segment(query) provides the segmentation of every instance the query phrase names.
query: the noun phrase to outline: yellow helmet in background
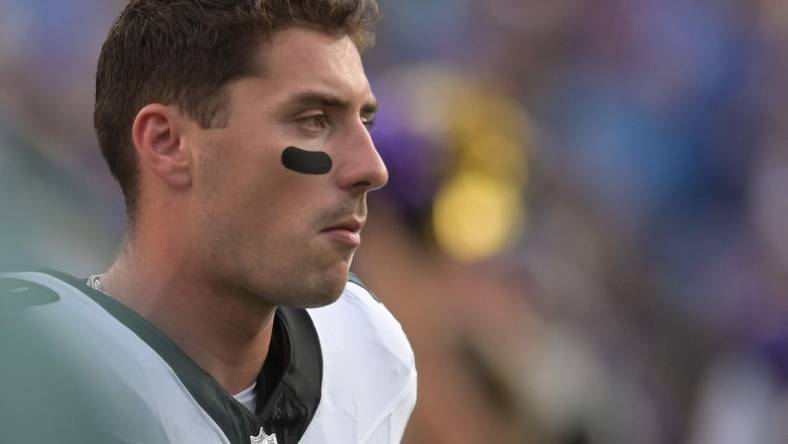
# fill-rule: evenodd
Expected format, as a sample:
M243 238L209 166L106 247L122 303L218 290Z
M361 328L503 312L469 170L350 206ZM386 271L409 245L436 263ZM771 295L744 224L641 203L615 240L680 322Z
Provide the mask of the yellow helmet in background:
M378 88L384 107L375 136L375 142L391 172L388 194L401 206L409 217L427 216L424 227L442 250L456 259L467 261L483 260L502 252L517 240L525 224L524 192L528 183L528 158L532 137L531 123L525 109L493 87L446 67L423 65L409 67L389 73Z

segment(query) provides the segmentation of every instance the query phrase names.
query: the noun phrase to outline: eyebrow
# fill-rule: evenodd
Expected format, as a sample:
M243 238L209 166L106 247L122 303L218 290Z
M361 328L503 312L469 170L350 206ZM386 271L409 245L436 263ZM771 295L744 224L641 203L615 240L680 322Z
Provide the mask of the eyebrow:
M347 100L337 95L329 93L314 91L307 91L296 94L288 100L288 103L305 106L310 106L317 105L329 108L347 109L351 109L351 103ZM371 100L367 101L361 106L361 115L368 115L375 114L379 108L378 100L373 96Z

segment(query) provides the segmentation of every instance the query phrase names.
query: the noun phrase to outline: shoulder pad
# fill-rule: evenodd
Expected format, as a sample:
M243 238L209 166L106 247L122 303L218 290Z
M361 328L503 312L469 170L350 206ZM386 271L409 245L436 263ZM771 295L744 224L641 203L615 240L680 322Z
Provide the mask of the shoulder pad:
M382 301L371 291L355 273L349 271L348 281L353 283L361 287L369 293L373 298L376 302L382 303Z
M51 289L39 284L18 278L5 276L0 273L0 311L6 314L10 314L17 313L24 309L29 307L49 304L57 302L61 297Z

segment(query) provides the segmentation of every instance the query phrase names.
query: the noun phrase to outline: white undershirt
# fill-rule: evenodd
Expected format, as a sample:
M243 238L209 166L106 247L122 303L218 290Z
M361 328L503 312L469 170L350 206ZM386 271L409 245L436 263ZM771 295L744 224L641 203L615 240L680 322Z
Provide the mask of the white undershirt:
M256 400L257 396L256 387L256 382L251 385L251 386L244 390L238 393L233 396L236 400L246 407L250 412L255 413L256 408Z

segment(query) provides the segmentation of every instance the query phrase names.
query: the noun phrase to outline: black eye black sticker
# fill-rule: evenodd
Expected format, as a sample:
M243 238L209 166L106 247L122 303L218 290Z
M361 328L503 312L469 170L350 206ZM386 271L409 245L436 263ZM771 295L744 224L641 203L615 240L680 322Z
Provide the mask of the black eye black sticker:
M299 173L311 175L321 175L329 173L331 171L333 164L331 157L326 153L322 151L308 151L292 146L284 149L281 159L284 166L289 169Z

